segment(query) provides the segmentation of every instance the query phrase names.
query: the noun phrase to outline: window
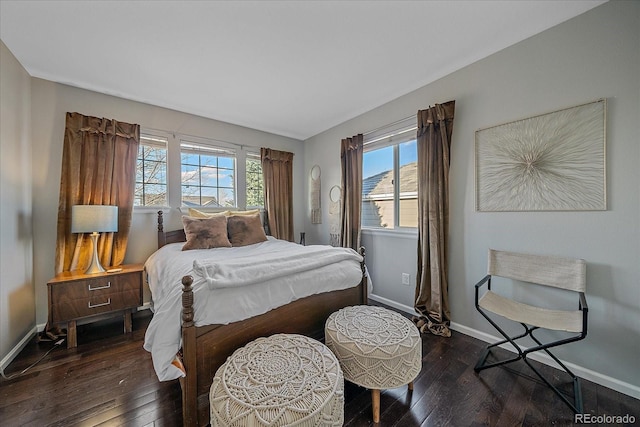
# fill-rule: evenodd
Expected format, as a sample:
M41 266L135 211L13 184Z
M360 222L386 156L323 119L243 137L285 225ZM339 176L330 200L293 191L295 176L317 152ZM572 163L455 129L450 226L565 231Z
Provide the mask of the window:
M260 155L252 153L247 153L246 158L246 207L264 207L264 189L263 178Z
M235 189L236 175L236 161L234 149L216 147L190 142L182 141L180 148L181 154L181 174L182 206L218 207L236 207L236 193Z
M415 136L415 117L400 122L365 136L363 161L362 204L362 226L392 229L403 227L416 228L418 220L417 197L417 148Z
M167 138L149 135L141 135L136 166L136 180L134 196L134 206L167 206Z

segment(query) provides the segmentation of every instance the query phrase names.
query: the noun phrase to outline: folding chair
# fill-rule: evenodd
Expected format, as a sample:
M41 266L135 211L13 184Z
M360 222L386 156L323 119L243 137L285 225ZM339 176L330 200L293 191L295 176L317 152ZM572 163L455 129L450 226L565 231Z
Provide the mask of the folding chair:
M481 355L474 369L477 372L490 368L507 364L522 359L535 373L548 386L576 413L584 413L579 378L564 365L549 349L555 347L584 339L587 333L587 320L588 308L584 294L586 278L586 264L584 260L508 252L489 249L488 258L488 274L475 285L475 307L497 330L505 339L487 346ZM578 310L573 311L557 310L525 304L503 296L491 290L491 280L493 276L516 280L527 285L543 285L572 291L578 294ZM573 403L555 386L550 383L528 360L528 355L541 350L545 351L573 380L574 396ZM521 324L525 330L522 334L511 337L489 317L488 312L493 313ZM509 342L516 350L518 354L513 357L487 364L487 358L492 348ZM543 344L532 332L539 329L546 329L569 332L570 337ZM528 336L538 345L524 349L514 342ZM479 290L486 284L487 291L479 298Z

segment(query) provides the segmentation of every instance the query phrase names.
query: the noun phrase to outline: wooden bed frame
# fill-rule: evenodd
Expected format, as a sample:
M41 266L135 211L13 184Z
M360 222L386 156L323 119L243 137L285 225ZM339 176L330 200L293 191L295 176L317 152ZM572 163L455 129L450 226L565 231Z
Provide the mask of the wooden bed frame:
M258 316L225 325L212 325L196 327L193 320L193 295L191 275L183 277L182 314L182 359L187 375L180 379L182 391L183 425L186 427L207 425L209 421L209 389L214 375L217 370L236 349L259 337L280 333L296 333L323 340L325 322L331 313L347 306L363 304L368 304L368 287L364 264L365 249L360 247L360 254L364 257L361 264L362 280L357 286L343 290L321 293L297 300ZM163 212L158 211L158 248L170 243L186 241L184 230L163 231Z

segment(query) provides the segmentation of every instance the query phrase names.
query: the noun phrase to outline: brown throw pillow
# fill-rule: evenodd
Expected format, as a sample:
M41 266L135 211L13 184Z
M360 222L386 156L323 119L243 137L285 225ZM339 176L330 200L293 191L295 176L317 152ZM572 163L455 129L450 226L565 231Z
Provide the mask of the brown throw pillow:
M223 215L206 218L194 218L184 215L182 220L187 241L181 250L218 248L219 247L231 247L227 234L227 217Z
M233 215L227 218L229 239L233 247L244 246L266 241L267 239L266 235L262 226L259 213L252 215Z

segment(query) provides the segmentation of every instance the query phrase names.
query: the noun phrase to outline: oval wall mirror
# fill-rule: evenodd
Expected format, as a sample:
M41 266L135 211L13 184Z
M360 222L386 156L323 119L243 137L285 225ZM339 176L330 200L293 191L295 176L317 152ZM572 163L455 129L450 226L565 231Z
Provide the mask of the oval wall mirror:
M319 165L314 165L311 169L310 175L313 180L318 180L316 179L320 178L321 172Z
M342 188L338 185L334 185L330 190L329 194L331 202L337 202L341 200L342 192Z

